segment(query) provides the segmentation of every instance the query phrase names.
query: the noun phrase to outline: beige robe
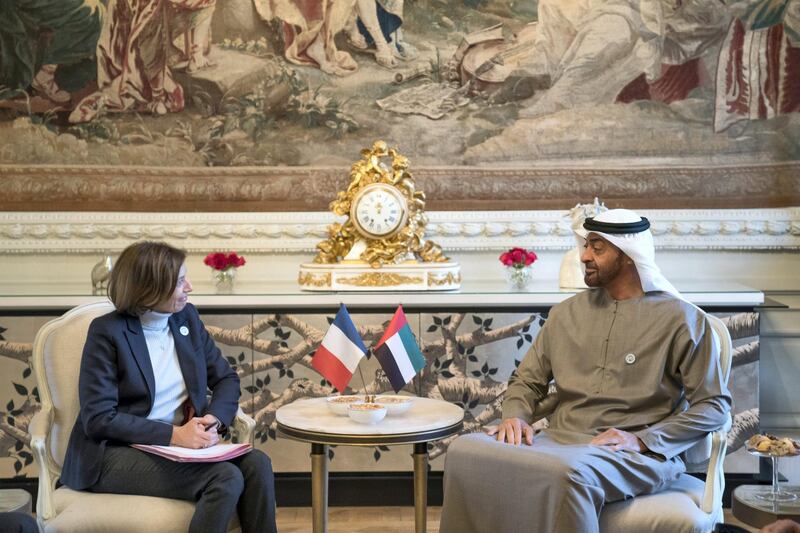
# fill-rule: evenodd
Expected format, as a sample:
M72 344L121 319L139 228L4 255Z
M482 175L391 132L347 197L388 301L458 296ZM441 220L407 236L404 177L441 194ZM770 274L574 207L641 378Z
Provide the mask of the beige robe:
M594 435L612 427L636 433L651 451L668 458L679 454L707 433L721 427L732 403L717 355L713 347L713 335L704 313L692 305L666 293L658 292L629 300L614 301L601 289L586 291L553 308L546 323L509 384L503 403L503 418L518 417L529 419L534 407L546 394L549 382L555 378L559 404L550 419L551 429Z
M519 417L531 422L537 405L545 399L550 381L555 380L559 402L550 418L550 429L535 438L533 446L511 446L485 436L467 436L457 440L449 447L445 471L445 496L441 522L441 532L531 531L536 532L599 531L599 516L605 503L663 490L685 470L680 454L727 421L731 402L710 327L702 310L665 292L654 292L626 301L613 301L603 289L585 291L554 307L532 347L509 382L503 405L503 418ZM593 436L611 427L635 433L650 450L644 453L627 451L613 452L604 447L587 444Z

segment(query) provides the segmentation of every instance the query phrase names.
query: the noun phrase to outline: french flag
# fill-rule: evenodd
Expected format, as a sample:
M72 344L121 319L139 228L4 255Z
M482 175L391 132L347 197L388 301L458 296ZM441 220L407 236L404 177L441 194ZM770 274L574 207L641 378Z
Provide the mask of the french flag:
M392 319L384 334L374 349L374 353L392 386L395 392L399 392L418 372L425 368L426 362L420 350L402 309L399 305Z
M312 359L312 366L340 392L344 391L347 386L361 359L367 351L345 306L342 304L335 318Z

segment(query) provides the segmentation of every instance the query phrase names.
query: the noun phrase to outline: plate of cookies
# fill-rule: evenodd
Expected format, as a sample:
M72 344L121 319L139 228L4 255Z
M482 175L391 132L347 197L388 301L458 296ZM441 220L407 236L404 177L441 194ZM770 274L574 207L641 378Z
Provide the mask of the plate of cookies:
M757 434L749 438L746 444L746 450L752 454L765 457L790 457L800 455L800 443L793 439L786 437L781 438L770 434L765 433L763 434Z

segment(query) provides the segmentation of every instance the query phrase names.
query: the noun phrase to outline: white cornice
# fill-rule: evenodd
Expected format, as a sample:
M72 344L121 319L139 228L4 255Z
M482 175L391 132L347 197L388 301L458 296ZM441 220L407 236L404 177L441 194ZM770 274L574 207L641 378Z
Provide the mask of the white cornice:
M268 253L309 252L327 235L327 225L336 219L328 212L245 213L131 213L109 212L0 212L0 254L49 254L114 252L139 239L168 240L191 252L203 252L213 249L235 249L242 252ZM785 250L800 248L800 206L790 208L719 210L654 210L640 212L651 220L657 247L661 249L697 249ZM427 236L449 252L480 250L499 250L515 245L535 246L537 250L564 250L574 245L566 211L440 211L428 213L429 221Z

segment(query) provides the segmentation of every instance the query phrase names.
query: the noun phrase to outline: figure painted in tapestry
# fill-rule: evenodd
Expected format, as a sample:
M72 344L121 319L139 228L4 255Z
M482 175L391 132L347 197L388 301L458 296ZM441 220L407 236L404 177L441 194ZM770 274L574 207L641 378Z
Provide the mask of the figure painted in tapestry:
M69 121L75 123L91 121L100 111L111 112L139 111L158 115L183 110L185 103L183 88L174 79L171 69L183 67L189 73L213 65L207 57L211 45L209 31L216 0L109 0L96 50L98 90L83 98L69 116Z
M715 83L715 130L721 131L738 119L767 118L800 109L800 2L793 0L765 0L723 3L700 0L656 0L588 2L584 0L539 0L537 32L530 54L518 67L522 72L533 77L545 75L550 79L549 86L540 99L522 112L522 116L533 117L580 105L613 102L625 103L645 99L669 103L686 98L690 92L703 84ZM711 80L713 61L718 57L717 78ZM768 80L765 85L751 84L753 79ZM706 52L717 48L720 55L710 57Z
M337 48L336 37L342 33L346 35L348 45L358 51L374 54L376 62L387 69L397 67L398 59L407 60L417 57L414 48L404 41L400 27L403 21L403 0L324 0L320 2L297 0L254 0L257 11L264 20L269 21L276 18L281 20L284 40L285 56L288 61L300 65L313 65L325 72L339 76L346 76L358 70L358 65L349 52Z
M63 104L71 100L68 90L79 88L93 77L95 51L101 29L103 6L99 2L83 0L9 0L0 3L0 72L0 97L14 97L27 89L55 103ZM55 79L59 70L59 82Z
M5 0L0 9L0 135L30 145L34 125L52 138L53 154L9 147L0 153L0 163L76 163L57 141L68 134L85 142L90 161L101 143L118 164L159 164L206 165L307 165L343 163L376 138L394 139L418 164L519 165L545 160L595 160L646 157L670 162L800 160L800 0L541 0L529 3L501 0L235 0L21 0ZM167 137L173 157L159 156L154 146ZM287 138L304 139L287 147Z

